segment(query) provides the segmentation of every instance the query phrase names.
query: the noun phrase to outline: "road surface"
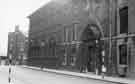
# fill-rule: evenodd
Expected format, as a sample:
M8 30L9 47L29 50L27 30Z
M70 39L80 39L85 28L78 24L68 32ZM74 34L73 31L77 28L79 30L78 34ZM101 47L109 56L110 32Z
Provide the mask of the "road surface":
M36 70L25 68L18 66L12 66L11 69L12 67L11 76L11 82L10 84L116 84L114 83L106 82L104 81L96 80L85 78L81 78L79 77L66 75L53 73L49 72L47 72ZM9 84L8 82L8 78L9 74L8 69L10 68L7 66L0 66L0 84Z

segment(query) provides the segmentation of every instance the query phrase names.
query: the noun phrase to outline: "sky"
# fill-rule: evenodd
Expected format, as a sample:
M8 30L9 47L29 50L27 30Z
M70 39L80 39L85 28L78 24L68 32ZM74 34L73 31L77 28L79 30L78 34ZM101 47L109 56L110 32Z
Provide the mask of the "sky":
M16 25L19 25L20 26L20 30L23 32L26 32L27 34L29 27L29 19L26 17L28 16L33 12L39 8L43 5L49 2L50 1L52 0L0 0L0 55L2 55L6 56L7 54L7 47L8 41L7 43L8 39L8 32L13 32Z

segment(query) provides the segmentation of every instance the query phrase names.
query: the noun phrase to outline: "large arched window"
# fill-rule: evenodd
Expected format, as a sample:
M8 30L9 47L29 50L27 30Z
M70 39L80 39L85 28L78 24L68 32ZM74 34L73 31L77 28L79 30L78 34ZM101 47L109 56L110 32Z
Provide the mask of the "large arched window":
M95 38L98 39L101 37L101 34L99 29L97 25L95 24L91 24L90 26L90 30L91 29L93 33Z
M99 39L101 36L100 30L99 29L97 25L95 24L88 24L83 32L82 37L82 41L84 42L88 42Z

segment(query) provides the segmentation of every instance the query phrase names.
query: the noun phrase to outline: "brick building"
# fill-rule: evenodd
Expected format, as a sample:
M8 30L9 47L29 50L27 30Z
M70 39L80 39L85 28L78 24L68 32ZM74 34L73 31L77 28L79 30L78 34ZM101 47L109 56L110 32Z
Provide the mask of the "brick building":
M19 30L19 26L17 26L16 25L15 30L14 32L9 32L8 37L8 50L7 55L11 60L12 58L12 64L23 64L25 59L26 59L27 55L28 43L27 39L28 39L24 33L23 33Z
M54 0L43 6L29 16L30 21L29 38L29 42L28 63L29 65L40 66L55 68L66 68L72 70L79 70L82 68L88 72L99 73L100 75L103 65L107 75L121 75L131 76L132 73L134 69L133 56L129 57L129 55L134 49L129 50L129 44L127 43L131 43L130 39L134 38L134 33L128 33L134 29L134 28L128 26L128 0ZM131 57L133 58L131 61ZM131 62L130 64L128 63Z

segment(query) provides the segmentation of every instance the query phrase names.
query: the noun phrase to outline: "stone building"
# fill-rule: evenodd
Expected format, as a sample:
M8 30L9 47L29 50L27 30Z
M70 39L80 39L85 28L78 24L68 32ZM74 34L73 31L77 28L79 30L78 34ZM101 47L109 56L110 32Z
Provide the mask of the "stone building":
M28 17L30 19L29 40L28 64L36 66L42 66L50 68L65 68L71 70L83 70L87 72L91 72L100 74L104 71L107 75L126 76L130 77L134 70L134 64L133 49L129 49L129 45L133 44L135 41L131 41L134 37L134 33L129 33L135 29L133 27L129 27L128 22L128 0L53 0L48 3L37 10Z
M24 33L23 33L19 30L19 26L17 26L16 25L15 30L14 32L9 32L8 37L8 49L7 56L12 60L12 64L23 64L23 63L27 56L27 51L28 47L27 49L28 43L27 39L28 39Z
M135 25L134 23L135 19L135 1L133 0L129 0L129 5L128 18L128 22L129 20L128 25L128 36L132 38L130 38L129 37L128 42L127 45L128 43L127 49L128 47L127 51L128 49L128 54L127 52L128 56L128 75L131 77L135 77L135 27L134 29Z

